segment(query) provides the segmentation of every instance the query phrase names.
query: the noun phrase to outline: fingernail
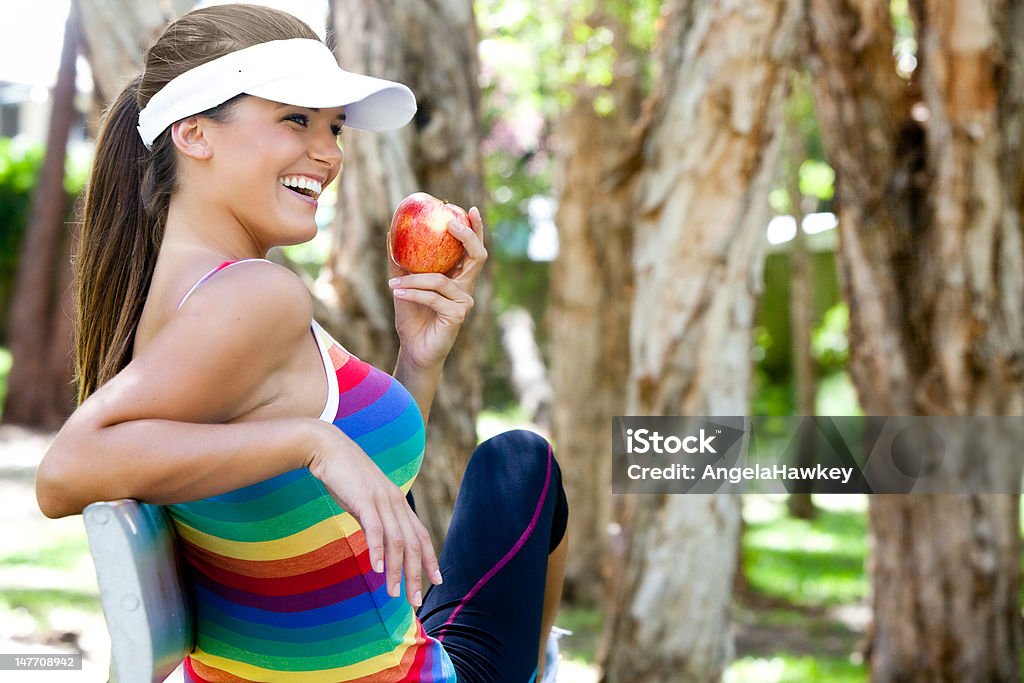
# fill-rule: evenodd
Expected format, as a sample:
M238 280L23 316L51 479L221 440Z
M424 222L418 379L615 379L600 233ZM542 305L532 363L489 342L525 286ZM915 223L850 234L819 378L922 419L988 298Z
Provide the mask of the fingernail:
M413 597L413 601L414 603L417 607L422 605L422 600L421 591L417 591L414 595Z
M441 584L443 583L443 579L440 571L439 570L435 570L433 577L437 584Z
M383 573L384 569L384 564L383 560L378 560L375 565L374 568L377 573Z
M397 597L399 596L401 592L400 583L395 583L392 588L393 593L393 597Z
M407 290L403 289L395 289L394 291L393 289L393 294L400 297L405 295Z
M388 281L388 283L391 287L395 287L399 285L400 283L400 278L393 278Z
M453 219L453 220L449 222L449 226L453 228L458 231L464 230L465 226L460 222Z

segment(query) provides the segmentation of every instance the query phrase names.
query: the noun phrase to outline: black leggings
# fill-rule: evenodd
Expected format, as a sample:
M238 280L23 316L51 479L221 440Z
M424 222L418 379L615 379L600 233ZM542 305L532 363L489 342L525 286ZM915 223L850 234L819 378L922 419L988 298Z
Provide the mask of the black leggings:
M562 540L569 515L559 467L546 440L532 432L517 429L494 437L479 445L468 463L456 500L451 524L439 560L444 582L438 586L431 585L417 614L427 633L441 641L457 670L460 683L527 683L536 671L548 556Z

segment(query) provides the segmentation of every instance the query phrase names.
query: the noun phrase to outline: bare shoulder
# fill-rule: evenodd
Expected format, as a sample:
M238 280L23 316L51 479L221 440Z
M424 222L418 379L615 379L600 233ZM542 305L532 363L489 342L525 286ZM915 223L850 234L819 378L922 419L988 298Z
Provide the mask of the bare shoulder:
M246 363L259 362L270 371L293 356L297 344L308 338L313 312L313 304L307 288L298 276L285 267L270 262L254 260L237 263L218 272L197 288L176 313L166 331L176 337L198 337L207 344L201 350L214 356L221 366L230 368L241 354L247 355Z
M220 311L228 315L252 317L254 322L267 321L282 323L292 320L308 325L312 316L312 303L308 290L297 275L285 267L268 261L253 260L238 262L216 273L194 291L178 312L187 315L192 311L205 315L211 312Z
M300 278L283 266L261 261L241 262L218 272L197 288L123 371L96 392L94 404L102 404L103 422L107 423L144 418L159 418L198 422L217 422L232 419L268 397L275 376L308 340L312 316L312 300Z

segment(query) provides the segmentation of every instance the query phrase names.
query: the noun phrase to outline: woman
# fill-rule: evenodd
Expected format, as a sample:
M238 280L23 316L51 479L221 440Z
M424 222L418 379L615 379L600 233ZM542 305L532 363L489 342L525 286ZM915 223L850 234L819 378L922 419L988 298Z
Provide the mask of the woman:
M555 617L565 557L567 508L557 465L545 440L522 430L502 435L480 445L467 466L445 547L438 560L426 531L406 498L423 458L424 429L443 363L470 308L475 280L486 258L480 212L471 208L469 225L449 226L468 254L447 276L391 270L400 350L393 377L358 360L314 322L308 291L290 271L264 260L268 249L312 239L317 196L342 170L342 124L379 131L405 125L415 112L415 99L404 85L342 71L309 27L288 14L257 6L227 5L192 11L169 26L147 54L145 71L118 95L104 121L88 188L80 252L76 257L79 406L56 438L37 471L39 507L51 518L79 513L93 501L129 498L167 506L178 532L196 607L197 644L184 666L192 681L528 681L543 674L542 642Z

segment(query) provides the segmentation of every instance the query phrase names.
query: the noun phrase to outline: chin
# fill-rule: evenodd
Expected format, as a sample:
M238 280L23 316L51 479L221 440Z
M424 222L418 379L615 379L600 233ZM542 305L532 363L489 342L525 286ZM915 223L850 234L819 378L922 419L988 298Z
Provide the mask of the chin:
M318 233L318 227L315 222L310 227L305 230L299 231L291 231L286 235L283 236L280 246L292 246L306 243L314 239Z

